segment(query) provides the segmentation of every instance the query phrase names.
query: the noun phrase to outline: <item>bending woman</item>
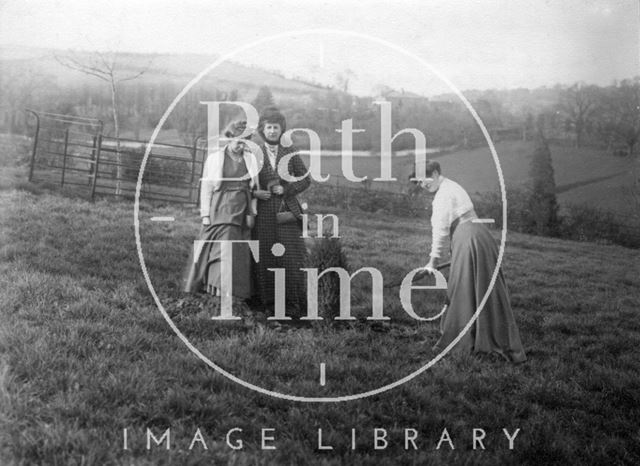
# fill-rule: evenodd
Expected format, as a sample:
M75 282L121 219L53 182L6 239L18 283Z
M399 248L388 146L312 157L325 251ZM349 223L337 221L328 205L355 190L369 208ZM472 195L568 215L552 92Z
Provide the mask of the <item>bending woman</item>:
M498 249L489 229L483 224L473 222L477 217L472 203L466 191L457 183L442 176L439 162L427 161L424 178L420 178L421 187L435 194L432 204L432 244L429 262L424 269L433 274L443 251L444 244L449 236L451 245L451 263L448 284L449 305L440 322L441 337L434 347L435 351L440 352L454 340L475 313L488 288L497 263ZM470 352L489 353L496 352L512 362L524 362L526 357L512 310L504 277L500 269L492 291L476 321L458 343L455 349Z
M307 255L306 247L302 235L302 209L296 195L310 187L310 180L304 163L297 154L290 157L287 168L289 174L298 177L305 176L298 181L290 182L280 178L277 167L284 156L294 153L297 148L280 146L280 139L286 128L286 119L276 108L269 107L261 114L258 125L258 132L264 141L261 147L264 155L264 163L259 175L259 189L254 194L258 198L256 224L253 235L260 243L260 259L255 268L257 290L263 307L268 308L274 305L274 272L267 269L274 268L285 268L285 277L286 299L290 316L300 315L306 311L306 277L300 269L304 266ZM278 243L284 246L284 254L281 256L274 254L273 246ZM278 212L289 216L278 220Z
M209 154L204 166L201 183L200 204L202 227L199 237L200 241L227 240L250 240L256 212L256 201L252 197L252 191L257 185L257 177L250 179L248 168L256 165L255 158L242 139L234 139L219 152ZM205 242L196 246L195 259L193 251L188 266L183 289L188 292L205 291L215 296L221 296L221 244ZM234 297L242 300L250 298L252 293L251 252L246 244L233 245L233 261L232 292ZM241 121L232 123L224 130L224 137L237 138L244 130L247 122ZM250 172L257 173L257 167Z

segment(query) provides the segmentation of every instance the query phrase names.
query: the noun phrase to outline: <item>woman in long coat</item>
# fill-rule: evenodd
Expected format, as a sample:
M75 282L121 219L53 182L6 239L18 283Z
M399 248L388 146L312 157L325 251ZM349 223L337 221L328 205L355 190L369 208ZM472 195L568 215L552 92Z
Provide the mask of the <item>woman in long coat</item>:
M271 308L274 304L274 272L267 270L271 268L285 268L285 280L287 316L298 316L306 311L306 276L300 269L304 267L307 255L306 247L302 235L302 208L297 196L309 187L310 180L304 163L297 154L289 158L287 167L288 173L302 179L291 182L281 178L277 171L282 158L297 151L293 146L283 147L279 141L286 128L286 119L276 108L271 107L264 110L260 117L257 130L264 142L261 146L265 160L259 175L259 189L254 193L258 200L256 223L252 236L260 242L260 259L255 268L255 279L259 298L264 308ZM289 212L289 219L282 223L277 221L278 213ZM280 256L282 250L276 244L284 245L284 254Z
M234 139L220 151L209 154L203 169L203 176L201 181L200 206L202 225L195 251L192 252L184 279L183 290L188 292L205 291L215 296L221 296L221 248L219 243L212 243L207 241L226 240L250 240L256 213L256 201L251 194L257 185L257 177L247 176L251 167L251 173L257 173L257 163L252 153L241 139ZM235 244L233 250L232 296L240 300L249 299L252 295L251 251L246 244ZM244 130L247 122L241 121L230 124L225 130L224 135L229 138L238 137Z
M420 180L423 188L435 194L432 205L432 243L429 263L424 268L433 274L442 254L445 241L449 236L451 245L451 263L448 284L448 307L440 322L441 336L434 348L439 353L454 340L473 316L487 291L497 263L498 249L489 229L483 223L473 222L477 218L472 202L464 189L457 183L442 176L439 162L427 161L425 177ZM456 345L455 350L482 353L497 353L515 363L526 361L526 357L512 310L504 277L500 270L491 293L477 319L469 330Z

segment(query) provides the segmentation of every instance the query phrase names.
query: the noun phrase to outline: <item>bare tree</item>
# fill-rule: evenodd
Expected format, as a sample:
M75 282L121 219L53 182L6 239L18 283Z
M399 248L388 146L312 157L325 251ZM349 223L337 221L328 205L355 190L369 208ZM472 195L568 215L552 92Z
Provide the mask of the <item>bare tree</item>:
M151 64L151 60L142 68L136 65L134 60L129 60L128 64L124 63L125 55L114 52L101 52L81 53L69 51L64 55L53 55L57 62L66 67L100 79L109 85L111 94L111 106L114 129L114 134L116 141L117 172L116 195L121 195L121 182L123 174L119 133L118 102L118 85L122 82L136 79L143 75L149 68Z
M578 147L582 146L585 130L588 125L597 106L597 88L594 86L588 86L581 83L577 83L564 91L561 95L559 108L567 117L576 136L575 145Z
M632 80L624 80L618 85L612 88L610 94L604 104L604 117L606 128L613 134L615 138L624 142L627 146L629 155L633 157L635 148L640 139L640 76Z

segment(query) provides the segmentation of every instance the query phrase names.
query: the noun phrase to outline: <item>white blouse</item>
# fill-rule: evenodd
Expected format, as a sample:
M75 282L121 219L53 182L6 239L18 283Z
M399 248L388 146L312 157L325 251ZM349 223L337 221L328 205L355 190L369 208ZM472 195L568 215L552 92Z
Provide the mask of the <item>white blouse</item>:
M276 160L277 159L278 147L277 145L274 146L269 144L265 144L265 146L268 158L274 173L277 173Z
M437 258L441 257L443 247L449 235L450 227L454 220L466 213L474 209L473 203L465 190L457 183L447 178L443 178L432 202L432 214L431 218L432 234L431 257Z

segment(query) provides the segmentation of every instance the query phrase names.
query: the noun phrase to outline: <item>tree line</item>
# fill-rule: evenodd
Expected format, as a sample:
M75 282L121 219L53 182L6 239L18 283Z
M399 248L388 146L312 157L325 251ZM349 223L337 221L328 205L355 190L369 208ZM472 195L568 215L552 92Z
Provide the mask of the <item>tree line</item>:
M605 148L619 155L635 155L640 137L640 76L632 79L623 80L606 87L578 83L561 90L557 104L550 109L538 115L538 126L553 135L561 131L569 135L575 147L594 145Z
M289 127L313 128L320 136L323 148L335 150L341 148L341 135L337 132L343 120L353 118L355 127L366 131L354 135L353 150L378 150L380 138L380 110L374 101L381 98L392 102L393 133L412 126L425 133L429 145L435 147L483 144L482 132L463 104L454 95L428 98L380 87L379 95L367 97L355 96L338 87L305 91L289 91L236 83L219 83L203 80L182 99L163 126L165 130L174 130L185 144L191 144L196 137L206 135L206 107L199 102L208 100L252 102L259 110L269 105L278 105L287 117ZM550 140L561 140L577 146L597 146L619 155L635 155L640 137L640 76L603 86L578 83L572 85L533 89L470 91L465 92L486 127L499 138L531 137L539 130ZM76 84L60 83L45 73L17 63L3 68L0 78L2 105L0 109L0 131L6 133L29 134L31 130L24 109L28 107L50 112L97 118L105 121L105 135L114 135L116 120L124 132L135 139L156 126L170 103L182 89L183 84L174 79L143 76L139 79L117 83L117 102L113 97L113 89L98 80L79 80ZM410 135L402 135L394 141L394 150L413 149L414 141ZM237 108L222 105L222 122L236 117ZM300 135L297 142L304 147L307 143Z

